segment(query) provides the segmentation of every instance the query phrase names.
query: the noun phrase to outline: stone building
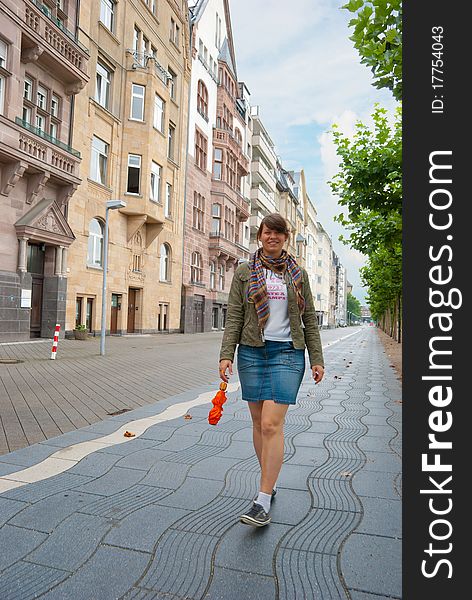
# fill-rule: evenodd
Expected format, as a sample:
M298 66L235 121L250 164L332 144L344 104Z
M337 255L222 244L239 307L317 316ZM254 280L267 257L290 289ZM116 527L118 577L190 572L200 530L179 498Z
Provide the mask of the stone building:
M194 333L224 328L228 294L233 274L239 259L249 257L249 227L247 222L250 215L247 177L249 173L250 131L248 92L244 85L238 82L228 0L199 0L190 3L192 52L192 71L189 116L189 132L182 293L181 329L185 332Z
M0 326L0 341L23 340L33 337L52 337L57 322L64 328L67 287L67 253L75 238L69 219L70 203L83 176L80 153L75 147L71 125L77 110L76 95L89 80L89 52L77 36L77 0L0 0Z
M331 238L320 222L317 222L317 246L313 261L315 272L315 283L313 291L313 295L318 316L320 326L326 328L330 326L334 326L334 307L335 301L334 284L331 298L333 305L332 318L330 323L330 294L332 262L333 251Z
M276 204L278 211L286 220L290 231L290 235L287 248L287 251L294 256L296 256L297 216L297 209L299 202L298 196L295 190L295 181L292 173L283 168L281 161L278 159L276 165Z
M186 1L167 0L159 2L139 0L82 0L80 4L80 28L90 50L89 69L92 76L84 91L77 97L74 139L82 154L82 183L70 205L69 220L76 239L70 250L66 329L70 332L77 324L84 324L90 333L100 330L103 274L105 207L107 201L119 199L126 202L126 208L109 211L109 234L106 330L112 334L180 331L180 294L182 278L182 253L189 83L191 69L188 13Z

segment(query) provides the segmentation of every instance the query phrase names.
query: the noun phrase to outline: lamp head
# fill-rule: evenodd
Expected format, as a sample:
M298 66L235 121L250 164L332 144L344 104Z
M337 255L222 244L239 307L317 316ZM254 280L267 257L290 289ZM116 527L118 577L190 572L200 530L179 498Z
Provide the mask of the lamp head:
M114 209L125 208L126 206L126 202L122 200L111 200L106 202L106 208L109 209Z

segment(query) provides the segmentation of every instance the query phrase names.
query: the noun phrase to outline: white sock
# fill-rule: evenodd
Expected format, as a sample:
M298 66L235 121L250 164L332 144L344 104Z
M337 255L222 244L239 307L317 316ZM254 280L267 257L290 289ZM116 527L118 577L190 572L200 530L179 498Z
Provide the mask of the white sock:
M270 509L271 501L271 494L267 494L262 492L259 492L259 493L256 500L255 501L256 503L262 506L266 513L268 513Z
M275 483L273 487L273 490L276 491L277 487L277 483Z

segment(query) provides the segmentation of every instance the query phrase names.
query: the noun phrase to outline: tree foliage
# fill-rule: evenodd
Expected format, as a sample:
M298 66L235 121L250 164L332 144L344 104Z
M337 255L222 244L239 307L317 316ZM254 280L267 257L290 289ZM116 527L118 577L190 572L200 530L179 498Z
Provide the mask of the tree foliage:
M360 317L361 313L361 304L359 300L350 292L349 292L347 296L347 310L354 315Z
M402 0L351 0L341 8L357 15L349 21L349 25L353 30L353 34L350 38L353 42L361 57L361 63L371 67L375 87L390 89L397 100L402 98Z
M389 124L386 110L377 105L373 111L373 129L358 121L356 131L352 139L342 134L337 126L333 125L333 135L337 153L342 159L338 172L329 183L334 194L339 197L338 202L346 211L334 218L350 231L348 239L341 235L340 240L368 256L367 265L361 269L361 277L368 290L368 302L373 318L384 323L384 327L394 337L400 341L401 323L402 270L402 181L401 176L402 150L401 127L401 104L396 110L394 122Z

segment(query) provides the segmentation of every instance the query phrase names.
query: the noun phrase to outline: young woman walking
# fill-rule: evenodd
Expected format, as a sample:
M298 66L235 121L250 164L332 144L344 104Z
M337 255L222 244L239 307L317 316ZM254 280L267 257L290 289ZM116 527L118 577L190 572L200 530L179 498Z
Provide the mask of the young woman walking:
M261 467L260 490L250 509L241 516L241 522L259 527L267 525L271 519L269 514L271 502L276 493L275 485L283 462L284 444L283 429L288 406L295 403L305 368L305 348L307 348L313 377L316 384L322 380L324 373L322 349L317 320L307 274L284 248L289 232L285 219L275 212L263 218L256 237L261 245L248 262L239 265L235 272L229 294L227 320L220 353L219 373L222 380L226 382L231 374L235 351L238 345L238 368L243 400L247 401L252 418L254 447Z

